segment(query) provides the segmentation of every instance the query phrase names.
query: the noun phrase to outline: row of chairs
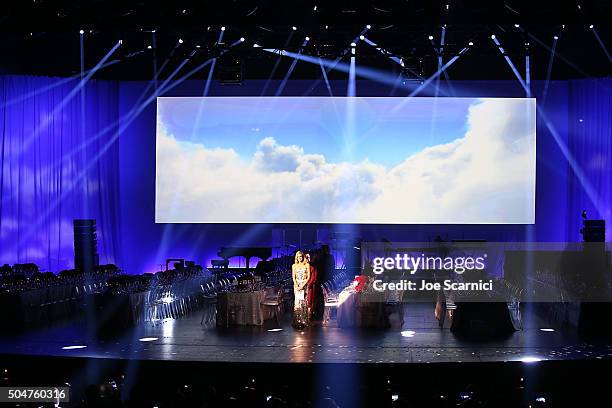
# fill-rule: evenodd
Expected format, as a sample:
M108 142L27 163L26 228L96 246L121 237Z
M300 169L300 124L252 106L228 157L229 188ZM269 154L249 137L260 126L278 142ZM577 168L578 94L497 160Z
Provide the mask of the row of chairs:
M59 320L69 317L78 313L82 305L82 298L87 295L103 292L107 286L106 282L96 282L85 284L79 284L75 286L67 284L63 285L55 285L43 288L21 292L20 296L25 307L25 314L24 318L28 325L35 324L51 324Z
M160 286L146 293L144 303L145 313L145 321L153 323L171 318L175 319L189 314L198 309L203 304L203 299L200 290L202 285L197 277L176 282L170 285Z

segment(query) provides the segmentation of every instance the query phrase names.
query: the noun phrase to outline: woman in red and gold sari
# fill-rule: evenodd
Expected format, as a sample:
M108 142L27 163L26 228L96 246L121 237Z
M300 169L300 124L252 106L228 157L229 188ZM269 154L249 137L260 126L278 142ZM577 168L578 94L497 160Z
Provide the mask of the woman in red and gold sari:
M308 290L307 291L307 300L309 315L311 319L315 317L314 315L316 310L315 300L317 290L316 286L317 282L317 270L311 261L310 254L306 254L306 259L310 266L310 277L307 286Z

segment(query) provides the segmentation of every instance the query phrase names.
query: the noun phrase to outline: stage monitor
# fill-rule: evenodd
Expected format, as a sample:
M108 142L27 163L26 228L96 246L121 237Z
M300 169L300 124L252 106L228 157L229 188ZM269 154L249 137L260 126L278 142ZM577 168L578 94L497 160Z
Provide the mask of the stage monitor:
M155 217L157 223L316 223L395 224L531 224L535 222L536 102L533 98L377 97L162 97L157 99L156 191Z

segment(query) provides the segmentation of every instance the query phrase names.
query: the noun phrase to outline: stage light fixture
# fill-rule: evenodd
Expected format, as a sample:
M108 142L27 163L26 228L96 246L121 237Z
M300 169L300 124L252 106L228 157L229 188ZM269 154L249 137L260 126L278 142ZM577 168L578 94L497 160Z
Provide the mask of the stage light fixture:
M359 38L359 39L363 41L365 38L365 36L364 35L360 35Z
M88 347L84 345L72 345L70 346L66 346L62 347L62 350L69 350L82 349Z
M253 46L253 48L259 48L262 46L256 43L254 43Z
M473 46L474 44L471 40L468 44L469 46Z
M119 45L122 45L123 44L123 40L120 39L118 42Z
M555 330L556 329L548 328L540 328L540 331L547 332L554 332Z
M242 36L240 39L240 42L244 42L245 40L244 36L243 38Z
M369 24L367 24L366 27L366 29L369 29L367 30L371 29L371 25Z
M594 27L594 25L592 24L588 26L590 27L588 28L593 29Z
M84 30L82 28L79 32L80 35L83 35L84 34Z
M429 40L433 40L434 39L433 35L429 35L428 38Z
M156 337L144 337L139 339L140 342L150 342L158 340L158 338Z
M495 40L496 38L497 37L493 34L492 36L491 34L491 39Z
M554 35L553 38L554 40L558 40L560 38L556 35Z
M292 30L295 31L297 30L297 27L296 26L292 26Z
M178 42L179 44L183 44L185 42L180 38L179 37Z
M317 6L315 5L314 4L313 11L317 11Z
M325 26L326 31L329 27L328 25L325 25Z
M519 28L521 26L518 24L514 24L515 29L516 28Z
M309 35L308 37L307 35L305 38L305 41L309 41L310 39Z
M152 47L153 46L149 45L148 44L147 49L152 49Z
M223 25L221 28L221 31L225 31L226 29L225 25L224 27Z

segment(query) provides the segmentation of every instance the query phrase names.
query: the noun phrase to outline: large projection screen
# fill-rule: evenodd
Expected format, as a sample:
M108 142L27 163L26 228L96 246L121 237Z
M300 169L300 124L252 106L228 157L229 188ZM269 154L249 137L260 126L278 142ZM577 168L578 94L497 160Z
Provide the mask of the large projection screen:
M344 223L367 224L533 224L535 220L536 103L534 98L376 97L159 97L157 101L156 178L155 218L157 223Z

